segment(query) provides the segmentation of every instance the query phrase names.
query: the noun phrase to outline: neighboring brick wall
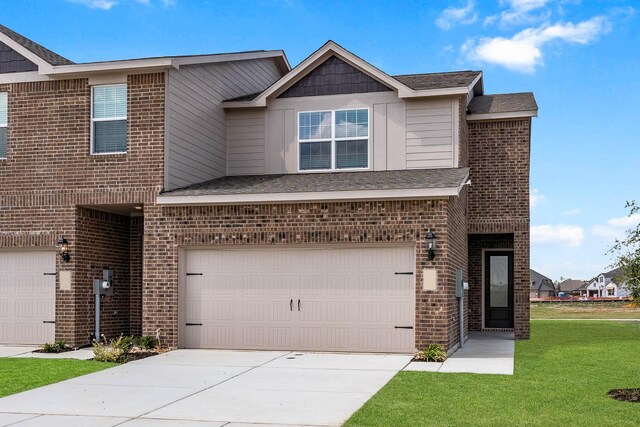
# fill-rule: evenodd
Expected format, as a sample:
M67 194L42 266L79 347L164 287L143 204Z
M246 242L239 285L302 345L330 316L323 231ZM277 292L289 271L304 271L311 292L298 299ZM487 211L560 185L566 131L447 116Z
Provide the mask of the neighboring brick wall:
M468 280L467 268L468 264L466 212L467 206L467 187L463 187L459 197L449 197L447 220L447 260L449 264L447 283L452 283L452 286L447 290L449 295L448 314L450 319L448 335L449 339L448 345L451 347L458 343L460 338L459 311L459 302L456 297L455 290L456 270L463 270L463 280ZM465 336L468 332L468 292L465 292L464 307L464 317Z
M470 178L472 183L469 191L468 228L469 234L507 234L514 249L514 298L515 308L514 331L517 339L527 339L529 335L529 226L530 222L529 205L529 179L531 118L500 121L468 122L468 129ZM477 270L481 250L483 244L490 245L495 244L496 236L469 236L469 275L475 286L471 290L471 329L481 329L481 313L478 308L482 295L477 294L482 279Z
M453 290L452 274L453 268L449 260L450 243L447 227L449 211L456 214L452 222L461 225L461 231L456 231L456 239L460 240L459 234L464 233L464 225L459 215L460 205L449 209L447 199L418 201L344 202L186 207L168 207L150 206L145 208L144 248L143 329L145 334L154 334L160 328L163 343L176 347L178 340L178 252L180 246L257 245L306 245L311 244L416 242L416 347L421 348L434 342L448 347L450 343L450 316L454 302L451 298ZM438 292L426 292L421 290L422 268L438 268L439 281ZM426 260L424 236L430 227L438 237L438 252L435 261ZM464 266L461 251L452 258Z
M67 340L71 344L86 344L86 277L78 278L75 272L79 255L76 237L76 206L87 206L104 204L152 204L163 186L164 153L164 73L129 76L128 104L129 114L128 154L90 156L90 88L86 79L22 83L0 85L0 91L8 91L8 159L0 161L0 248L54 248L60 236L64 235L70 243L71 263L62 263L57 256L57 269L72 271L72 291L61 291L57 283L56 324L56 337Z

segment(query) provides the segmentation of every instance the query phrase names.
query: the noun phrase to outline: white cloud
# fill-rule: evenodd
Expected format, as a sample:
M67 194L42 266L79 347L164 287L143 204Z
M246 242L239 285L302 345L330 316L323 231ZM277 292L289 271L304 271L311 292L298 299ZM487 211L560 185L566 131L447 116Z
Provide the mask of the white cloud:
M599 35L609 32L611 28L609 20L603 16L597 16L588 20L574 24L570 22L565 23L561 22L551 25L546 24L536 28L528 28L519 32L510 38L501 37L472 39L464 43L461 50L469 60L497 64L517 72L533 73L538 65L542 65L542 47L553 41L560 41L584 45L596 40Z
M468 25L477 21L478 15L475 11L475 0L468 0L466 6L458 8L454 7L449 7L442 11L442 12L435 22L437 26L444 30L447 30L458 24Z
M629 216L612 218L608 220L606 225L596 225L591 228L591 233L596 236L604 238L612 241L616 239L620 240L626 237L626 230L636 227L640 222L640 214L635 214Z
M486 17L483 23L485 26L494 24L497 21L503 27L515 25L530 24L550 17L550 10L538 15L533 15L530 12L543 8L549 3L549 0L506 0L499 3L508 8L499 14Z
M562 224L557 225L548 225L532 226L530 230L532 243L537 244L556 246L578 247L584 238L584 231L582 227Z
M177 1L178 0L162 0L164 6L167 7L173 6L176 5Z
M571 210L566 210L561 212L561 215L570 216L576 215L580 213L582 211L579 209L569 209Z
M84 5L92 9L96 9L109 10L114 6L118 4L118 0L66 0L69 2Z
M533 208L537 207L541 202L545 202L546 201L546 197L541 193L540 193L538 189L533 189L530 194L530 206Z

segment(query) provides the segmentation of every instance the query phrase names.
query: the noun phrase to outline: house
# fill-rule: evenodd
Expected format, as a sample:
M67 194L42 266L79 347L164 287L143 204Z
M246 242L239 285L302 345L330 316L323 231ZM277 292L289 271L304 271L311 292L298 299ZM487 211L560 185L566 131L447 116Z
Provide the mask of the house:
M0 180L0 343L32 343L63 339L74 346L87 344L94 333L95 300L100 303L101 334L158 334L165 345L186 348L281 349L369 352L409 352L436 342L452 352L469 330L513 330L517 340L529 338L529 156L531 120L538 112L532 93L484 95L482 71L469 71L391 76L330 40L292 70L283 51L259 51L193 56L181 56L76 64L5 27L0 28L0 122L2 126ZM463 319L459 316L458 286L464 296Z
M530 290L530 298L540 298L551 297L555 296L555 288L552 280L545 276L532 269L530 271L530 281L531 285Z
M582 280L566 279L558 283L558 292L565 295L578 296L586 296L586 288L588 283Z
M590 281L586 289L588 297L605 298L622 298L627 297L631 294L625 283L617 279L620 274L620 267L607 272L601 273Z

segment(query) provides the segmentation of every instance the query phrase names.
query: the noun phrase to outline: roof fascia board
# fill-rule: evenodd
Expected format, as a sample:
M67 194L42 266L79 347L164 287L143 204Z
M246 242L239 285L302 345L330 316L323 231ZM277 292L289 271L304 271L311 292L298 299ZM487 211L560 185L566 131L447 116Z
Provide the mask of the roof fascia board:
M313 192L281 193L243 194L221 195L207 195L185 196L159 195L156 200L157 204L162 205L188 206L199 205L212 205L246 203L284 203L332 201L371 200L425 199L458 196L464 183L457 187L421 189L407 189L385 190Z
M42 81L47 81L51 80L48 76L39 74L37 71L33 71L29 72L9 73L4 74L0 74L0 84L22 83Z
M155 59L139 59L119 61L79 64L65 65L53 67L50 72L40 72L44 74L51 76L98 73L100 72L121 71L147 70L152 69L164 69L173 67L177 68L174 64L174 58L157 58Z
M174 58L173 65L177 68L183 65L192 65L236 61L258 59L264 59L273 58L282 62L287 70L290 70L290 66L283 50L276 50L274 51L235 53L212 55L204 55L181 57Z
M6 35L0 32L0 41L30 61L36 64L40 73L42 73L51 70L53 66L40 57L12 39Z
M537 110L531 110L527 111L506 112L498 113L469 114L467 114L467 121L475 121L498 120L502 120L524 118L528 118L537 117Z

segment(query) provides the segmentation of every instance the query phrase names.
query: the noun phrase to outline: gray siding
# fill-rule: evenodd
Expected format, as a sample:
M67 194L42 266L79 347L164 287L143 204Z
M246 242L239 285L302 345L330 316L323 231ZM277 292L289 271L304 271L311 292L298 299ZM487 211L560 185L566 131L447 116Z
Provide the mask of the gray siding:
M20 54L12 49L4 43L0 42L0 74L20 72L37 71L38 69L37 65L30 61Z
M166 114L165 185L166 189L173 189L221 177L227 175L227 121L221 104L223 100L264 90L282 76L274 59L261 59L198 65L181 66L179 70L169 70L167 79ZM256 164L254 159L238 160L245 165ZM240 153L234 152L232 158L237 159ZM256 153L245 153L252 157Z
M227 124L228 146L227 157L228 161L227 168L228 175L256 175L265 173L265 115L263 110L239 110L227 112Z
M406 169L425 168L454 167L454 127L453 122L455 101L446 99L442 100L408 101L406 105Z

